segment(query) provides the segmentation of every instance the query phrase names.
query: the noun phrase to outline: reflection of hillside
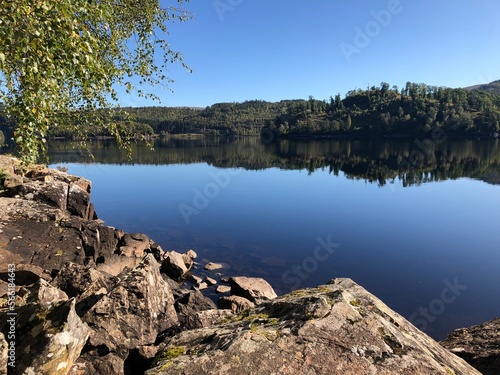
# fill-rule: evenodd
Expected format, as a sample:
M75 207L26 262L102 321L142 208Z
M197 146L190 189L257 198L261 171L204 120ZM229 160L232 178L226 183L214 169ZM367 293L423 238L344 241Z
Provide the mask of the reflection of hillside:
M163 138L155 141L153 152L146 143L135 143L132 152L132 159L134 164L187 164L201 162L224 168L242 168L255 170L268 168L295 169L306 169L311 173L320 168L336 175L342 172L349 178L365 180L383 185L396 179L400 180L404 186L463 177L476 178L492 183L498 183L500 172L500 140L473 141L469 140L451 140L441 144L431 142L393 141L336 140L320 141L293 141L283 140L276 143L263 144L258 138L249 137L235 140L224 138L210 138L191 140ZM94 141L90 148L94 156L96 163L123 164L129 163L125 153L117 148L113 141ZM51 163L72 162L92 162L90 158L67 142L53 141L49 145Z

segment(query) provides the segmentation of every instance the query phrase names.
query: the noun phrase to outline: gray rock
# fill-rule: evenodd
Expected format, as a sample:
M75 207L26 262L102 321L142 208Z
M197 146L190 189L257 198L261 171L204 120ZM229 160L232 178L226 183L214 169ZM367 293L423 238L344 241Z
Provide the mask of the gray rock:
M243 277L232 277L228 280L231 287L231 294L239 296L246 298L255 303L259 303L263 301L273 299L277 297L277 295L271 286L268 282L261 278Z
M63 211L67 210L68 192L68 184L61 181L41 182L43 181L31 181L26 183L25 183L19 187L19 194L24 196L29 195L37 202L44 203L48 205L59 209Z
M207 276L206 278L205 276L205 282L210 286L212 286L217 284L217 281L216 280L212 278Z
M72 263L67 263L60 271L51 284L62 290L71 297L76 297L76 311L79 316L82 316L105 295L111 290L118 281L118 279L92 268Z
M335 279L330 284L311 289L300 290L267 302L213 327L181 332L166 341L158 353L155 367L147 371L146 375L179 374L303 374L307 375L322 374L340 375L354 374L442 374L481 375L474 368L442 347L372 295L349 279Z
M102 272L108 273L109 275L116 276L123 272L123 271L127 269L131 269L135 267L141 263L141 258L127 257L114 254L104 258L102 263L97 263L96 269Z
M441 345L456 355L462 358L478 370L485 375L495 375L500 374L500 317L481 324L466 328L461 328L454 331L447 336L446 339L440 342Z
M200 292L196 290L187 291L187 292L175 300L175 310L177 311L181 329L188 329L199 328L199 322L195 315L198 312L206 310L213 310L217 308L213 301L206 297Z
M89 336L89 328L77 315L75 309L75 299L52 305L48 309L36 304L28 304L17 309L16 326L16 373L23 374L38 374L42 375L67 374L80 354ZM5 332L5 327L1 330Z
M120 275L121 280L86 313L83 318L91 329L89 344L95 347L105 347L110 351L130 350L143 345L149 345L154 343L158 334L168 328L178 324L178 320L174 305L174 301L171 289L159 273L159 265L152 254L148 254L139 265L124 275Z
M237 296L229 296L225 297L221 297L217 302L218 308L231 310L232 312L237 313L254 308L255 304L247 299L243 297Z
M67 294L63 291L51 285L46 281L40 278L29 290L29 294L27 298L27 303L37 304L47 309L58 303L65 301L69 299Z
M118 253L124 256L131 257L142 258L145 254L150 252L150 240L147 236L143 235L141 236L137 234L133 235L129 234L125 234L122 238L120 242Z
M68 198L67 205L67 210L73 215L83 218L87 220L92 220L92 217L89 217L90 211L90 182L87 186L87 189L82 188L82 183L75 183L73 182L69 184Z
M178 279L188 272L188 268L185 266L183 255L175 251L170 251L165 253L165 258L162 262L161 267L161 272L174 279Z

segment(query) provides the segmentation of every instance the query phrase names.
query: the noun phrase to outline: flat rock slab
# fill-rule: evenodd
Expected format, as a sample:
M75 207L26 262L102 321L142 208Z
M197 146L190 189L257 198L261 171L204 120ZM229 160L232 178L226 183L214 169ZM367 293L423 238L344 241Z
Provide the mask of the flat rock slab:
M264 303L233 317L229 316L225 321L213 327L184 331L165 341L156 358L156 367L147 371L146 375L183 374L298 374L313 375L404 374L481 375L476 370L423 333L377 298L349 279L335 279L329 284L310 289L303 289Z

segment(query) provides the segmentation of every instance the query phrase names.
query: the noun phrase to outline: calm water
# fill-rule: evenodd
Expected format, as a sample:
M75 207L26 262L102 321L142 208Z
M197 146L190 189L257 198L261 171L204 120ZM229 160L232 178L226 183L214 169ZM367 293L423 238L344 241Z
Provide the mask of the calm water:
M191 248L197 251L200 263L211 261L228 263L229 268L223 270L223 275L243 275L263 277L282 293L301 287L315 286L336 277L352 278L430 335L439 339L455 328L479 323L500 316L500 233L498 219L500 208L500 141L449 141L442 144L408 141L286 141L264 144L255 138L238 140L216 139L188 140L157 140L152 151L142 143L133 148L134 165L110 142L95 142L92 147L96 162L91 162L79 150L64 142L50 143L50 159L53 165L65 165L71 173L83 176L93 181L92 199L98 214L107 224L132 232L145 232L166 250L173 249L183 252Z

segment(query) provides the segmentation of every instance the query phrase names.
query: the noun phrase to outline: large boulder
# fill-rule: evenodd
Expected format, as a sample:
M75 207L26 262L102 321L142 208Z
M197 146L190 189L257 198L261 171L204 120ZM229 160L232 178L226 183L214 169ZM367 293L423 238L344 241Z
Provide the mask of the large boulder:
M481 324L466 328L461 328L454 331L447 336L445 340L441 341L441 345L465 360L479 371L485 375L495 375L500 374L500 317Z
M445 349L375 297L349 279L337 279L317 288L300 290L264 303L213 327L182 332L167 340L157 355L155 365L145 374L226 374L230 373L247 374L329 374L333 375L358 374L434 374L479 375L481 374L465 362Z
M231 294L243 297L255 303L259 303L263 301L273 299L277 297L277 295L274 290L268 282L261 278L245 277L232 277L228 280L231 287Z
M206 297L198 290L190 290L175 300L175 308L177 312L181 329L187 329L200 328L198 317L195 317L195 314L200 311L217 309L217 307L212 300Z
M175 251L169 251L164 254L164 258L161 265L161 272L165 274L173 279L179 279L187 273L189 269L186 265L185 260L183 255Z
M91 210L90 199L90 194L91 186L90 182L86 180L88 183L86 184L81 180L77 182L72 182L69 184L67 204L67 210L73 215L86 219L91 220L94 212Z
M88 326L82 322L75 310L75 299L54 304L46 308L40 304L30 303L17 309L16 326L16 374L38 374L42 375L67 374L78 357L88 338L89 332ZM8 327L8 322L2 328L4 335Z
M65 292L68 296L76 298L76 311L79 316L82 316L105 295L109 292L118 281L118 279L96 269L73 263L66 263L51 283L53 285Z
M105 295L83 316L83 320L90 326L91 330L89 343L92 348L106 348L105 353L113 352L125 359L128 354L128 350L141 346L155 343L158 334L171 327L178 324L178 320L174 305L174 300L171 289L161 276L159 270L159 265L152 254L148 254L141 263L129 272L120 275L120 281Z

